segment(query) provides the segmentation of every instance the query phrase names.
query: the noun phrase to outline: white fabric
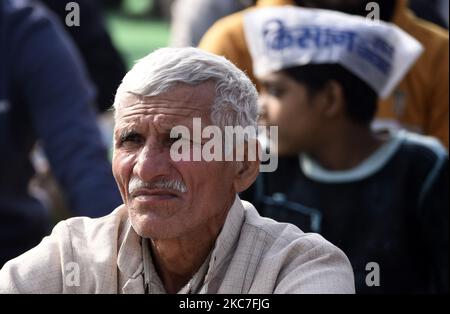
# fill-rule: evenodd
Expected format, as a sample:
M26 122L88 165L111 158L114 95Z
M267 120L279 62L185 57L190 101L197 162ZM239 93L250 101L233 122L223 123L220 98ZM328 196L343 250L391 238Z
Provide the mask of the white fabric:
M354 279L351 265L343 252L317 234L306 234L293 225L277 222L260 216L252 205L236 197L234 204L230 209L225 223L212 251L208 264L194 279L191 286L186 287L180 293L190 292L239 294L244 293L260 294L269 293L354 293ZM150 284L149 293L165 293L161 281L153 269L151 259L143 259L142 239L134 230L129 221L126 207L122 205L109 215L98 219L79 217L60 222L54 229L51 235L47 237L36 247L5 264L0 271L0 293L145 293L146 282Z
M276 7L261 8L250 11L244 15L244 27L246 40L253 60L254 75L258 78L288 67L310 64L337 63L341 65L364 81L376 91L381 98L387 98L424 50L422 44L393 24L380 21L372 21L363 17L350 15L334 11L287 6Z

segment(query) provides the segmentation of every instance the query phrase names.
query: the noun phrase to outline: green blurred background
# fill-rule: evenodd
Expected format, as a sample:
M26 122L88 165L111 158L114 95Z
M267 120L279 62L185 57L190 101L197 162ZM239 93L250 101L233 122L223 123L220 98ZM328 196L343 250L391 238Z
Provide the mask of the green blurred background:
M166 12L156 7L156 2L152 0L123 0L120 6L112 8L108 8L105 13L106 17L106 23L114 43L117 48L121 53L129 69L133 65L135 61L152 51L158 48L167 46L169 39L169 20Z

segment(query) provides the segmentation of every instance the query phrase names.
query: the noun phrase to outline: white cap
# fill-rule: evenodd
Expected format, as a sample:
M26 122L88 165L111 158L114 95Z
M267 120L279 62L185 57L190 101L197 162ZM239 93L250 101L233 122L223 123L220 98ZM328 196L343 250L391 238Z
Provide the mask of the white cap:
M422 45L415 39L393 24L380 21L374 21L361 17L328 10L302 8L293 6L281 6L256 9L250 11L244 15L244 27L246 39L253 61L254 74L257 78L285 68L310 64L340 64L374 89L381 98L387 98L424 50Z

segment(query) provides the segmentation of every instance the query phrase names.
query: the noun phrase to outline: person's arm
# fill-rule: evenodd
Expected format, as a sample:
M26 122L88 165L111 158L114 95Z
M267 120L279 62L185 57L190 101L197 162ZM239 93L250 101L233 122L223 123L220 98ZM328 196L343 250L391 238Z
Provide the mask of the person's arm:
M109 34L102 15L102 7L99 1L85 0L77 0L80 10L80 25L75 27L65 27L64 29L70 35L80 52L89 74L97 89L97 95L95 103L100 112L105 112L111 107L116 90L122 79L126 73L126 67L122 58L113 43ZM66 5L69 1L51 0L40 0L54 12L63 24L67 16Z
M60 222L53 230L51 235L44 238L39 245L16 258L6 263L0 270L0 294L5 293L49 293L54 294L63 292L64 271L63 267L62 250L66 249L65 244L70 242L62 240L69 235L67 229L65 222ZM71 264L67 264L68 275L77 269L70 269ZM79 278L71 278L69 275L68 280L76 280ZM73 283L69 282L69 286Z
M448 38L446 42L442 41L439 53L433 60L434 65L432 66L434 75L432 77L432 82L429 83L431 87L427 98L429 102L428 105L429 111L425 133L437 137L448 150L449 148L449 69L449 53Z
M103 218L94 219L83 217L77 217L59 222L54 228L51 234L43 239L37 246L6 263L0 270L0 293L68 293L72 294L101 293L117 293L118 268L117 259L119 255L117 241L121 223L128 215L123 206L122 210Z
M429 261L430 286L430 292L437 293L449 293L449 191L449 179L448 156L439 158L424 183L422 193L419 200L419 211L417 219L420 230L421 238L425 247L425 255Z
M24 101L36 134L41 143L50 162L52 170L62 187L73 214L95 217L102 216L110 212L122 202L111 172L111 166L107 159L107 152L102 143L94 112L90 105L94 94L79 57L75 48L59 24L41 6L25 10L16 18L24 20L17 22L15 43L19 43L14 49L15 60L10 60L15 64L14 83Z
M274 291L275 294L351 294L355 293L355 287L353 271L350 262L344 253L336 247L329 243L324 241L322 245L317 245L305 252L296 256L287 268L282 273L279 282Z

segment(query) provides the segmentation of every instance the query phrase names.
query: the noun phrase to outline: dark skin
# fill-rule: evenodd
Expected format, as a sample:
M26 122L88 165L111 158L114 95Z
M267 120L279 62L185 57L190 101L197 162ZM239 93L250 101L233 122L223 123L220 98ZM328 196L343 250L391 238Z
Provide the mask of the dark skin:
M264 77L261 81L263 86L260 95L260 103L261 121L264 125L279 125L279 152L280 156L296 155L301 152L307 153L326 169L333 170L345 170L350 169L358 165L367 158L385 142L385 135L376 133L371 130L370 125L357 123L348 117L345 108L345 101L343 91L339 83L335 81L331 81L321 90L312 95L305 86L292 79L283 72L277 72Z

